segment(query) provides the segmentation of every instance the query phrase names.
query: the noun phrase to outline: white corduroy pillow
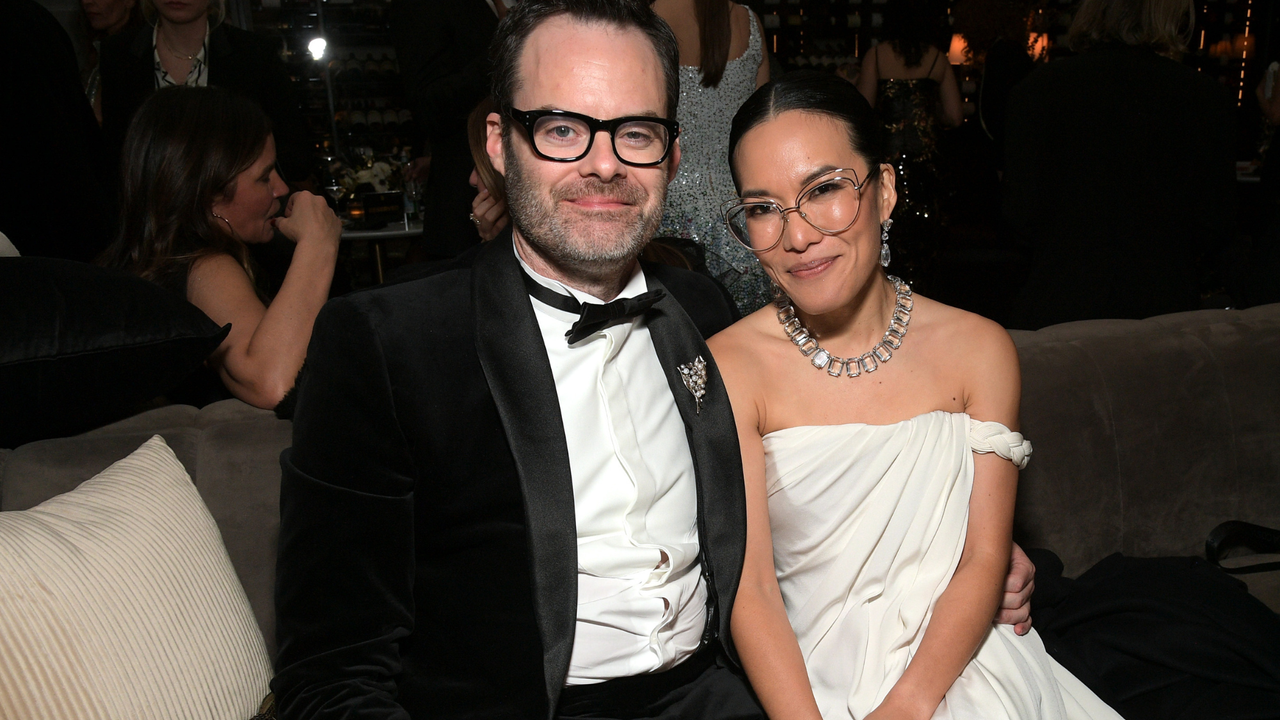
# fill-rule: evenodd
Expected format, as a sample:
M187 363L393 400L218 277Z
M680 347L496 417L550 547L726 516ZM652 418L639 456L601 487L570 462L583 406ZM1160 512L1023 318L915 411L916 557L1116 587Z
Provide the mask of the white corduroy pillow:
M7 720L151 720L245 720L255 713L268 688L271 670L263 639L212 518L180 462L158 435L130 455L75 489L25 511L0 512L0 718Z

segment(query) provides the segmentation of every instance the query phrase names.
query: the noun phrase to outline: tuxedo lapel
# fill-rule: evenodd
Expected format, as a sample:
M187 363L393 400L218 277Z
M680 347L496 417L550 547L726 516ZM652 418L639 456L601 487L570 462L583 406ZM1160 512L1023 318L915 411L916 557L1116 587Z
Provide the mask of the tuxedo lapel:
M473 266L472 291L476 317L476 341L479 358L515 460L523 492L533 566L535 608L543 647L546 690L553 716L569 667L577 613L577 567L575 506L568 450L551 366L508 234L491 242L478 252Z
M727 649L732 647L728 631L729 610L739 582L746 544L746 510L739 444L728 395L711 355L696 326L669 292L646 316L647 325L659 360L684 423L695 466L698 494L697 514L703 564L711 580L708 587L718 610L720 636ZM691 363L699 356L706 361L705 393L700 404L685 384L678 366ZM651 273L645 273L649 289L666 288Z

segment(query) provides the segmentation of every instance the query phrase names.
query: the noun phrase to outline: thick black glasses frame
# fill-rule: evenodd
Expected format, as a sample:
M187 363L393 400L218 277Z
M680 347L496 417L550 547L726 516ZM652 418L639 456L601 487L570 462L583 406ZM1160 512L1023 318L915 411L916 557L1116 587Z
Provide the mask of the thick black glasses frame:
M512 108L506 114L524 127L534 152L540 158L556 162L574 162L580 160L589 154L593 146L596 134L606 130L610 136L612 150L619 161L627 165L637 167L652 167L665 162L679 134L679 123L673 120L650 116L629 116L606 120L600 120L583 114L560 110L545 110L523 111ZM538 147L534 137L534 128L537 122L544 117L563 117L575 119L583 122L588 126L589 134L587 145L584 151L578 156L566 158L558 158L544 154ZM637 163L623 159L617 150L615 133L619 127L632 122L647 122L659 124L668 130L667 142L662 155L658 160L648 163Z

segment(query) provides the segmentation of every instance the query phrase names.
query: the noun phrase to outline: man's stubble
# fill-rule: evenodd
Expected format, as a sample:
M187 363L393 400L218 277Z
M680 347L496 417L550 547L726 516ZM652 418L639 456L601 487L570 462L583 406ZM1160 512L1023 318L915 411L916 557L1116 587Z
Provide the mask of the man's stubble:
M566 271L589 278L601 279L614 277L626 270L660 227L667 188L665 183L652 195L643 187L626 178L618 178L606 183L590 176L568 186L546 189L529 178L508 134L503 140L507 203L513 225L523 238L549 261ZM599 211L598 219L616 217L617 222L601 223L574 216L561 209L561 201L586 195L607 196L630 204L625 208L615 211Z

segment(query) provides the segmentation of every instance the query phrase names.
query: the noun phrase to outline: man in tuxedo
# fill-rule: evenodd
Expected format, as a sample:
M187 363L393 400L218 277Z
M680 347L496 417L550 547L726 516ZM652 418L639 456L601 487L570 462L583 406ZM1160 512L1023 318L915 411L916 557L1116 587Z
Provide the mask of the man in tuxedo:
M493 44L495 114L489 117L488 153L507 183L513 232L460 257L425 278L334 299L318 317L298 393L293 447L282 456L281 524L277 573L278 673L272 684L282 718L763 718L763 714L734 664L729 619L745 548L745 504L739 452L728 398L703 339L732 321L731 310L712 281L687 271L638 265L636 257L658 227L667 183L680 160L674 119L678 96L677 41L644 0L522 0L501 23Z

